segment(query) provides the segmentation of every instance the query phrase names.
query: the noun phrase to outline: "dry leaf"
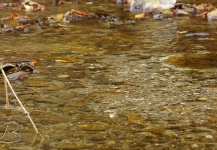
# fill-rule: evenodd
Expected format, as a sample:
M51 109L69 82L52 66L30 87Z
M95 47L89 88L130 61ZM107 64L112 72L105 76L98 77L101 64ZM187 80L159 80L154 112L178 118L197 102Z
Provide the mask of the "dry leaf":
M140 19L144 18L145 14L143 13L141 14L139 14L135 15L135 19L141 20Z
M188 33L188 31L177 31L177 34L184 34Z

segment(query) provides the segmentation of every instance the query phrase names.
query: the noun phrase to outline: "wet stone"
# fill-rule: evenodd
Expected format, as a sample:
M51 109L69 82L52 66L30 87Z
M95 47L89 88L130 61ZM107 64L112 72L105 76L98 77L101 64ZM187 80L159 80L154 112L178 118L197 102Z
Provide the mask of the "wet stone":
M145 120L147 117L139 115L140 114L128 114L124 115L126 116L128 121L141 121L141 122L145 121Z
M78 115L78 116L81 121L85 121L94 122L98 120L100 120L101 117L100 116L94 117L94 114L80 114L82 115Z
M204 97L200 97L196 99L199 101L205 101L210 100L208 98Z
M59 75L56 77L61 78L66 78L70 76L66 74L61 74L63 75Z
M50 82L48 86L50 87L47 87L48 92L49 91L53 91L61 89L65 87L64 83L63 83L59 81L54 81Z
M217 122L217 117L209 117L208 120L212 122Z
M105 133L96 133L98 134L91 135L90 140L95 141L103 141L107 140L107 137Z
M0 118L4 118L8 115L6 113L2 113L1 111L0 116Z
M8 144L1 143L0 146L0 147L2 150L6 150L10 148L6 145Z
M105 131L109 129L109 125L107 124L81 124L77 126L79 127L77 128L79 128L85 131Z
M199 145L195 143L196 144L192 144L191 147L192 148L194 149L199 148Z
M43 113L42 116L44 116L40 119L35 119L33 120L37 123L40 123L45 125L46 124L55 124L65 122L65 123L71 120L71 117L67 116L66 116L63 114L53 115L53 113L45 112L47 113Z
M85 106L88 104L84 101L80 100L76 101L68 101L64 104L69 107L67 108L69 109L73 107L79 107L80 108Z
M133 72L137 73L141 73L145 72L145 70L137 69L133 69Z
M32 97L31 100L34 100L36 102L43 102L48 103L61 104L65 102L65 99L63 98L54 97L54 96L51 97L47 95L43 94L44 95L36 96Z
M177 132L176 134L173 130L165 130L163 134L168 137L171 138L173 138L177 136Z
M34 87L44 87L49 86L50 82L39 80L31 80L33 79L27 81L27 82L29 86Z
M161 126L148 126L144 128L144 131L150 132L155 134L159 134L163 132L165 129L165 127Z

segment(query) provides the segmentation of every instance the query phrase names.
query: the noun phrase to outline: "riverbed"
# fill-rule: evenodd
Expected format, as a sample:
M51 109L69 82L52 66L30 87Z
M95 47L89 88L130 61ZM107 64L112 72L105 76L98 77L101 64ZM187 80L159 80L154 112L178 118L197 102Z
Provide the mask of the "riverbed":
M128 6L121 6L111 2L98 0L92 3L82 2L57 6L52 0L40 1L48 7L44 12L21 12L32 17L56 15L64 13L72 8L84 10L88 12L104 12L121 19L120 23L102 22L96 19L82 22L67 24L61 22L62 26L56 26L38 30L29 33L15 34L0 34L1 55L0 53L0 61L33 59L38 60L33 69L39 70L40 74L30 74L28 78L24 80L11 81L12 86L33 120L40 134L36 134L35 130L11 92L9 90L10 108L5 109L5 92L3 78L1 76L1 123L0 130L3 135L0 140L0 149L53 149L94 149L140 150L145 149L149 150L162 149L217 149L217 114L217 58L217 34L216 30L217 22L208 22L206 18L183 16L177 16L161 20L156 20L151 17L134 21L134 15L128 11ZM181 32L196 33L208 33L208 36L194 37L187 37ZM2 16L10 13L11 9L0 9ZM130 19L130 23L125 21Z

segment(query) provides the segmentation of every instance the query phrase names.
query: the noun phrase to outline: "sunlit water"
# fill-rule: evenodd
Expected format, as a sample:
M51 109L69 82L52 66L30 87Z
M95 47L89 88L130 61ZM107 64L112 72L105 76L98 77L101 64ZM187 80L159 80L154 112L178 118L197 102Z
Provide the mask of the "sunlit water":
M1 61L8 60L33 59L39 60L34 69L39 70L41 74L31 74L28 79L20 81L11 81L12 85L44 138L36 134L30 122L11 93L9 97L11 101L11 109L5 109L3 78L1 92L1 125L0 130L3 134L8 124L8 130L1 138L1 149L124 149L188 149L192 148L199 149L216 149L217 134L216 129L217 118L216 113L217 108L216 63L216 26L217 22L209 22L204 18L193 18L181 16L162 20L155 20L149 17L134 24L124 24L111 26L106 23L100 23L97 19L73 24L67 24L63 27L52 27L25 34L14 35L6 34L0 34L1 53L0 57ZM73 8L85 10L89 12L105 11L116 17L125 18L133 18L131 14L122 7L107 1L94 1L91 6L84 3L73 5L69 4L61 7L56 7L53 2L46 2L48 10L41 12L22 12L33 17L55 15L63 13ZM178 34L177 31L187 31L191 33L202 32L211 34L205 37L187 37L183 34ZM2 17L11 11L1 9ZM17 135L13 132L16 128Z

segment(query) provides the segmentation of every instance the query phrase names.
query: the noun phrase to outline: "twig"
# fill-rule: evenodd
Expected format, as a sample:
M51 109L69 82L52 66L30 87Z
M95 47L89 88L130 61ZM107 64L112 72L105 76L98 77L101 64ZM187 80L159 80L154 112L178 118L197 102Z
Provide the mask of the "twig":
M17 95L13 89L13 88L10 83L1 65L1 71L3 75L4 79L10 88L15 97L24 111L25 115L26 114L34 128L37 134L38 132L40 134L38 131L38 130L35 125L32 119L29 114L29 113L25 108L21 102Z
M6 79L4 77L4 82L6 95L6 108L9 108L10 103L9 102L8 95L8 91Z

